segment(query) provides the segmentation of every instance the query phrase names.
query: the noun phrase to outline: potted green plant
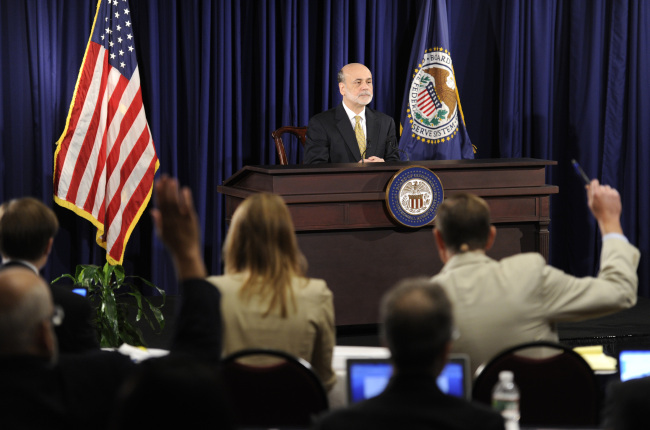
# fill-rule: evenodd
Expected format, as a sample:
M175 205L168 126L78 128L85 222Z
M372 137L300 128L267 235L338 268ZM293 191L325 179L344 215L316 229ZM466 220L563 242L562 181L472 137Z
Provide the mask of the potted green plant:
M161 309L164 305L165 297L165 292L147 280L138 276L126 276L123 266L106 264L102 267L94 265L77 265L75 275L64 274L52 281L53 284L64 278L71 279L75 287L85 288L88 292L87 296L96 309L95 323L99 338L101 347L118 347L123 343L138 346L146 346L141 330L134 325L127 319L129 308L137 309L136 321L140 321L144 317L153 331L160 332L164 327L165 321ZM157 290L163 298L163 303L159 306L152 303L147 297L142 294L141 284L147 285ZM132 296L136 300L124 300Z

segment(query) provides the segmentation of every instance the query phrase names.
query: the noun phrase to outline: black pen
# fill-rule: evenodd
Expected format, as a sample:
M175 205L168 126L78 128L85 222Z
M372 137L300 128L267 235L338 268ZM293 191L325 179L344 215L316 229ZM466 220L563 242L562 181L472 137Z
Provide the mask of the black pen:
M582 178L586 185L590 185L591 182L589 178L585 173L584 171L575 159L572 159L571 162L577 174Z

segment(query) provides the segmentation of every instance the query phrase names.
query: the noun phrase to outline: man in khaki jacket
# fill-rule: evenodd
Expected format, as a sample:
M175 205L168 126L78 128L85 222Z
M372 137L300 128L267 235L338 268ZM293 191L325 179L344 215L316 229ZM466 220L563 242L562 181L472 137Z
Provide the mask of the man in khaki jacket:
M444 268L433 279L442 285L454 306L454 319L460 332L460 338L454 342L454 351L469 353L473 371L506 348L522 343L543 340L558 342L556 322L577 321L601 316L631 307L636 303L638 281L636 272L640 256L639 250L627 242L620 223L621 201L618 191L606 185L602 186L594 179L587 188L588 205L598 223L603 239L599 272L597 277L576 278L548 265L539 253L526 253L513 256L496 261L484 254L494 242L496 230L490 223L489 208L483 199L470 194L457 194L445 200L438 210L434 235Z

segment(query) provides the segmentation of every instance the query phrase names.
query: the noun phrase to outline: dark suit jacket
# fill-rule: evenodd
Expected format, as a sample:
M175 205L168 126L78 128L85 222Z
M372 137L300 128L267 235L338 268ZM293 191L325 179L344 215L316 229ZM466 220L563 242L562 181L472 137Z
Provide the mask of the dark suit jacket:
M461 399L443 394L439 389L433 376L424 374L398 375L392 378L384 392L377 396L344 409L333 411L317 422L314 428L321 430L358 430L365 429L379 430L398 429L421 430L504 430L503 418L497 413L482 405L475 405Z
M98 350L100 346L98 341L97 334L93 321L94 309L88 299L71 291L70 287L63 285L56 284L54 285L50 284L53 302L63 308L65 316L61 325L55 328L60 353L75 353L93 350ZM13 260L4 264L0 264L0 270L10 267L24 267L32 270L32 268L19 260Z
M342 104L334 108L316 115L310 119L307 130L304 157L304 164L317 163L354 163L361 160L361 155L352 125ZM386 161L399 161L394 119L380 112L366 107L366 113L367 145L365 158L376 156L382 158Z
M606 403L604 410L604 417L603 428L619 430L631 430L646 429L650 428L650 416L648 412L650 408L650 376L645 378L635 379L620 383L621 382L612 383L608 388L608 393Z
M18 356L0 357L0 426L4 429L76 429L105 428L112 409L114 398L121 384L135 369L136 365L127 357L115 352L100 351L62 356L57 364L51 364L42 358L30 356ZM221 328L220 293L213 285L201 279L183 282L182 287L182 298L171 349L171 354L184 354L217 362L221 355ZM164 413L164 411L143 411L143 413Z

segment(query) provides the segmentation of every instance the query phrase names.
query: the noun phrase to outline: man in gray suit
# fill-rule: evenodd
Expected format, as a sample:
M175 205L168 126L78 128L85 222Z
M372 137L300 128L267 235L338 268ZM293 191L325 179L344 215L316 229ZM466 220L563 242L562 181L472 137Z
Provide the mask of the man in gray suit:
M620 223L621 201L619 193L608 185L602 186L594 179L587 188L588 206L598 222L603 241L598 277L576 278L548 265L543 257L536 253L519 254L496 261L484 254L495 241L496 229L490 223L489 208L484 200L474 195L463 193L451 196L442 203L438 211L434 233L440 257L444 264L443 270L432 279L442 285L454 306L454 319L460 331L460 337L454 344L454 351L469 353L473 370L506 348L522 343L540 340L559 341L555 323L566 321L577 321L601 316L631 307L636 303L638 280L636 272L640 256L639 250L627 242Z
M338 74L339 89L343 99L342 105L316 115L310 119L307 130L304 157L304 164L399 161L394 121L390 116L366 107L373 99L372 74L368 68L358 63L352 63L343 67Z

